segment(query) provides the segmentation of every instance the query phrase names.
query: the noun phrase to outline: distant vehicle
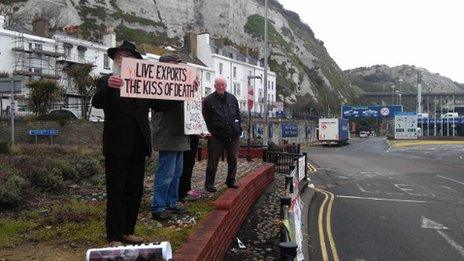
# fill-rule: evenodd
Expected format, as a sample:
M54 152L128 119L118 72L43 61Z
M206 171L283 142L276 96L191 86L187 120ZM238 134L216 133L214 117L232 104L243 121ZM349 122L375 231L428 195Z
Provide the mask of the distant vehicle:
M427 113L418 113L417 116L419 118L429 118L429 114Z
M347 119L339 118L320 118L319 121L319 133L318 137L321 144L324 145L337 145L346 144L349 139L349 127Z
M452 118L457 118L459 117L458 113L444 113L446 114L442 114L441 117L441 118L445 119L449 118L447 119Z
M360 131L359 133L359 137L362 138L368 138L369 136L369 132L367 131Z
M59 118L71 120L78 119L78 117L73 111L66 109L54 109L56 110L51 110L47 115L48 117L55 118Z

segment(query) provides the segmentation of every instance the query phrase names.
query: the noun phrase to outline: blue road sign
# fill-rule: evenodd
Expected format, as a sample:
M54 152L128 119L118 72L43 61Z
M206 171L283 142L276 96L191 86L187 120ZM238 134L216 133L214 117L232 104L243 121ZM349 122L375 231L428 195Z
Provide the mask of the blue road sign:
M282 127L282 136L283 138L294 137L298 137L298 125L296 124L284 124L283 122Z
M377 106L343 106L342 110L343 112L343 118L379 118L392 117L396 114L394 113L403 111L403 106L399 105L395 105L381 106L375 105Z
M46 129L44 130L29 130L29 135L34 136L57 136L59 132L57 129Z

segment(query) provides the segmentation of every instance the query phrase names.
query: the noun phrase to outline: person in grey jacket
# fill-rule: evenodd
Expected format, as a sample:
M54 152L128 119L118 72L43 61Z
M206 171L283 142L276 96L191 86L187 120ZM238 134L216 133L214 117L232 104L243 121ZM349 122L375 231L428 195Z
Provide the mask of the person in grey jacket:
M168 111L161 112L154 115L154 122L153 143L155 150L159 151L159 155L156 173L155 172L153 200L151 209L152 213L152 219L160 221L165 221L170 219L173 214L185 214L189 212L178 204L179 198L178 191L180 178L182 174L183 166L183 152L190 150L189 137L184 134L184 104L180 103L175 108ZM167 63L178 63L182 60L176 55L172 54L165 54L160 57L159 61Z

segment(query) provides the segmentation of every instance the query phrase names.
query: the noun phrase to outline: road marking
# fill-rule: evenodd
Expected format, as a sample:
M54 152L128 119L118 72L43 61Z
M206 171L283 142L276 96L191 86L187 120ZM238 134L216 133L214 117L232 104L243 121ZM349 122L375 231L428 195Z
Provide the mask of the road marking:
M461 256L464 257L464 248L446 234L443 230L448 230L449 228L439 223L422 216L422 228L429 228L433 229L449 243L454 249L458 251Z
M427 194L418 194L410 192L407 191L414 191L414 189L406 187L409 185L405 184L394 184L394 186L401 190L410 195L417 196L430 196Z
M461 246L452 239L441 230L436 230L451 246L457 250L462 257L464 257L464 247Z
M448 186L442 185L438 186L452 191L453 192L457 192L457 191Z
M464 182L459 181L452 178L445 177L440 175L437 175L437 177L448 180L455 182L459 184L464 185Z
M395 199L381 198L363 197L353 196L337 195L338 198L358 199L372 200L377 201L382 201L397 202L401 202L418 203L427 203L427 201L413 200Z
M333 260L335 261L339 261L339 257L338 254L333 237L332 233L331 216L334 199L334 194L328 191L327 192L330 197L330 201L328 206L326 220L326 228L330 245L332 254L333 254Z
M318 223L319 239L321 248L321 252L323 261L327 261L328 259L327 249L326 248L325 237L323 229L323 223L322 225L323 219L323 212L328 199L328 195L323 191L321 190L317 190L320 191L325 196L324 200L320 207L319 212L318 219Z
M356 183L357 186L362 192L367 193L367 191L363 189L360 185L361 184Z
M317 170L315 166L310 163L307 163L307 168L308 168L310 173L314 173L318 171Z
M448 230L449 228L441 224L423 216L422 217L422 223L421 227L423 228L440 229L444 229Z

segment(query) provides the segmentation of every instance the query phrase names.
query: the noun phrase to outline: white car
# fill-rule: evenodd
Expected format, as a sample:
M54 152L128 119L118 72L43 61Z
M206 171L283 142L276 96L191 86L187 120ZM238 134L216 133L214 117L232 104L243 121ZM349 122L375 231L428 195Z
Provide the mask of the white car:
M359 133L359 137L362 138L368 138L369 136L369 132L365 131L360 131Z

